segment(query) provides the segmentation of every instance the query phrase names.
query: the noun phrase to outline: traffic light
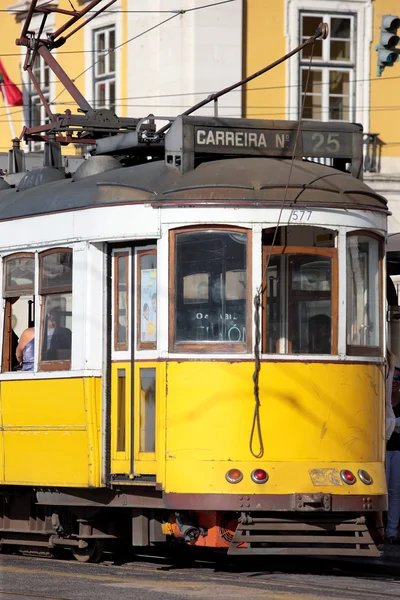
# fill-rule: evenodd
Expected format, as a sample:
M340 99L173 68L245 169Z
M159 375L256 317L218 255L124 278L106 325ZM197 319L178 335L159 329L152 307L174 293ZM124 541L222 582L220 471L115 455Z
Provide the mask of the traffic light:
M400 16L383 15L380 30L380 43L376 47L378 57L377 64L377 76L381 76L382 73L385 67L392 66L399 58L400 48L397 48L400 38L397 34L397 31L400 27Z

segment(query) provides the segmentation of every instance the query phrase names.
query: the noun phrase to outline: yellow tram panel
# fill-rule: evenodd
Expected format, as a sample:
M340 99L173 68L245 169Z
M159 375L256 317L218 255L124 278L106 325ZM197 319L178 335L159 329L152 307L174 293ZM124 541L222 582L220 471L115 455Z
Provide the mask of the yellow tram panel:
M94 487L100 485L101 463L101 378L25 379L24 380L2 381L0 385L1 395L1 435L4 453L7 458L2 471L0 483L23 485L68 487Z
M281 463L277 472L283 474L286 468L283 461L287 461L291 473L290 492L294 491L293 484L302 472L307 473L306 483L311 482L308 470L321 465L344 464L340 468L362 468L367 462L376 474L378 487L384 487L378 463L384 458L383 420L384 416L384 378L381 366L370 364L275 362L262 363L260 375L260 407L261 427L264 450L263 458L256 461L249 451L251 429L255 403L252 382L254 362L172 362L168 364L166 467L166 491L201 493L206 491L239 493L239 485L227 484L216 463L225 462L224 468L240 467L240 463L254 463L253 467ZM254 487L249 478L248 492L268 493L268 485ZM252 447L257 452L260 447L255 433ZM338 493L349 493L349 489L338 486ZM282 494L285 476L281 475ZM367 492L364 485L360 493ZM295 491L305 491L303 486Z

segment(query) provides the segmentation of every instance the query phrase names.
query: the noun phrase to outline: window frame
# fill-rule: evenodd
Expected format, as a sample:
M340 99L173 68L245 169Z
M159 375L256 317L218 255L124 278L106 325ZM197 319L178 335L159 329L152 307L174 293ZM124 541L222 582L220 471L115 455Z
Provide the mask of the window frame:
M253 276L252 269L253 265L252 256L252 247L253 233L250 228L235 226L212 224L207 226L203 225L186 227L169 230L170 267L169 272L169 307L168 340L169 352L177 354L182 353L199 353L203 354L230 353L251 353L252 349L252 280ZM176 342L175 337L176 297L176 240L178 235L184 233L190 233L209 232L207 231L219 232L245 233L247 238L246 253L247 290L246 297L246 342L211 342L207 343L201 342Z
M350 20L350 58L348 61L332 60L330 57L330 43L327 44L322 41L322 58L313 57L311 70L322 71L321 84L321 115L315 119L313 118L307 118L307 120L333 121L338 122L353 122L355 118L356 95L355 76L357 65L356 54L357 42L356 38L357 22L357 14L340 11L331 11L312 9L314 10L299 9L299 31L298 36L300 43L303 39L302 30L303 17L314 17L320 14L324 22L327 22L329 27L332 18L345 18ZM330 102L329 83L331 71L349 72L349 100L348 119L330 119ZM303 101L302 78L303 69L307 72L310 62L310 58L302 58L302 53L300 53L298 63L298 83L299 81L297 106L299 119ZM309 89L307 95L312 95Z
M338 295L339 291L338 276L338 250L335 246L333 248L293 246L272 246L263 245L262 250L263 282L265 281L267 261L268 256L279 255L302 255L306 254L318 256L325 256L330 257L332 261L331 284L331 353L318 355L325 358L329 358L338 354L338 320L339 312ZM262 331L261 340L262 354L271 354L267 352L267 328L268 324L267 315L267 287L264 283L263 287L262 302ZM291 335L289 334L288 338L288 351L284 353L275 352L273 355L278 357L287 356L293 356L291 351L292 345ZM291 334L291 320L288 315L288 322L289 332ZM309 356L309 354L301 354L304 356ZM287 288L286 295L290 291Z
M383 312L385 297L383 282L384 252L384 238L375 232L360 229L351 231L346 233L346 355L349 356L383 357L383 349L384 335L380 335L380 346L366 346L351 344L347 344L347 337L348 333L347 324L348 299L347 278L348 269L347 252L347 241L348 237L361 236L377 240L379 244L378 251L378 289L377 296L380 302L379 311L379 331L384 332L383 325L384 325Z
M52 295L61 294L73 294L73 248L69 247L58 247L56 248L52 248L39 253L38 258L38 279L39 283L38 290L38 295L40 306L39 344L38 349L38 371L58 371L71 370L72 348L72 328L71 331L71 358L68 360L59 360L43 361L41 358L41 351L43 342L44 326L45 298ZM71 285L58 287L44 288L45 294L42 289L41 280L43 264L43 258L52 254L58 254L61 253L68 253L72 255L72 270Z
M141 258L147 255L151 255L155 256L156 270L156 284L158 284L157 254L157 248L150 248L152 249L137 250L136 255L137 283L136 287L137 291L136 296L136 329L137 333L136 337L137 349L138 351L145 350L157 350L158 334L157 320L156 323L156 337L155 341L150 341L146 342L141 340L141 290L142 286L141 275ZM158 317L158 304L157 307L156 321ZM157 300L158 298L158 291L156 286Z
M130 266L130 250L113 251L113 274L114 278L113 291L114 296L113 303L113 327L114 331L113 340L113 348L114 352L129 351L130 343L130 304L131 300L130 293L131 289ZM118 319L119 299L119 292L118 288L119 284L118 259L125 258L126 286L125 294L126 300L126 342L124 343L118 342L118 335L119 323Z

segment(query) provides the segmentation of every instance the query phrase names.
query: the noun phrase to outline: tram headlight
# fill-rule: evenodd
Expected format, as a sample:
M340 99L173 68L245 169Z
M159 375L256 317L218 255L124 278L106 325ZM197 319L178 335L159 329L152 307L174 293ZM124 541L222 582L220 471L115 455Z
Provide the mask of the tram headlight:
M251 478L255 483L259 483L259 484L267 482L269 477L268 473L264 470L259 468L254 470L251 474Z
M239 469L233 468L228 471L225 476L228 482L233 484L238 483L243 479L243 474Z
M370 474L366 471L362 469L361 468L358 472L358 476L362 483L363 483L366 485L371 485L373 482L373 480Z
M345 469L340 472L341 479L347 484L349 485L353 485L356 481L356 478L354 474L349 470Z

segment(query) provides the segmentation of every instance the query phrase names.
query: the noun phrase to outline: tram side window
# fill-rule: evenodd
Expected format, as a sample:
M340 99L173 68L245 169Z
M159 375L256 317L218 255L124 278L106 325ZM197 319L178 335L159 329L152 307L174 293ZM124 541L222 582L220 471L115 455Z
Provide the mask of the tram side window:
M336 273L336 250L328 248L313 248L269 247L264 247L265 297L264 323L263 352L271 354L333 354L336 350L337 313L336 298L337 294Z
M114 253L114 317L114 351L126 351L129 347L129 258L129 252L124 251Z
M22 333L26 328L34 326L34 296L35 262L34 255L30 253L20 253L8 256L3 259L3 296L5 300L4 328L3 347L3 358L2 371L7 372L20 370L21 366L17 360L15 354L19 339Z
M138 282L138 294L137 298L138 312L137 342L139 350L150 349L156 349L157 345L157 256L155 248L154 250L147 250L138 252L137 256Z
M251 342L249 333L251 325L248 321L251 317L248 308L250 304L248 296L250 288L248 277L248 233L244 231L212 230L203 231L198 230L187 232L173 232L174 238L175 263L174 280L171 285L173 292L171 299L171 311L174 316L174 337L169 341L172 351L188 350L213 351L249 351Z
M39 366L40 370L61 370L70 369L72 332L72 250L67 248L44 251L39 256L39 293L42 297L40 351Z
M351 355L379 355L381 351L382 312L381 283L382 278L381 271L382 242L379 238L364 234L348 234L347 239L347 353Z

